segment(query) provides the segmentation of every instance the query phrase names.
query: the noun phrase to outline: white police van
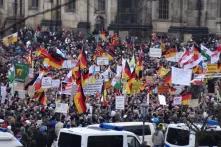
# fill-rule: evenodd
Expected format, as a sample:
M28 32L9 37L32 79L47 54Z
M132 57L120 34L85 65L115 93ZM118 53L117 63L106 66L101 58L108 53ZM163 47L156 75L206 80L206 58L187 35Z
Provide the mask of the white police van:
M194 131L189 129L189 128L186 124L180 123L178 124L169 124L167 128L167 130L165 134L165 147L194 147L196 144L196 135ZM203 134L203 136L199 137L198 144L198 146L204 147L208 147L211 146L216 147L221 146L221 130L220 126L216 125L212 125L214 126L208 126ZM203 126L198 124L196 125L199 129L200 128Z
M23 147L23 145L11 134L7 132L0 132L0 147Z
M98 127L94 126L96 127L70 128L69 129L65 128L61 129L58 137L57 146L60 147L147 147L144 145L142 145L140 140L134 133L126 131L123 131L121 127L117 127L109 124L102 124Z
M142 140L143 130L143 122L118 122L116 123L108 123L108 124L120 127L122 127L123 130L131 132L137 135L140 139L141 140ZM153 123L145 122L144 129L144 140L146 145L149 146L153 146L152 139L152 135L154 134L155 130L155 124ZM90 128L91 127L97 126L98 128L99 124L93 124L95 125L91 125L87 126Z

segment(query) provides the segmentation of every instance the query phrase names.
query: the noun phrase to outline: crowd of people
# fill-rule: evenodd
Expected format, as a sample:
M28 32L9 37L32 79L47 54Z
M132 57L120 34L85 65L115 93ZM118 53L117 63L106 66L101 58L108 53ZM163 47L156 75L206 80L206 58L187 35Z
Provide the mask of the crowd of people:
M141 111L141 105L149 100L146 121L150 122L157 117L160 123L170 123L187 122L188 118L201 123L205 117L214 113L215 109L219 104L219 97L214 94L208 94L206 91L206 82L201 86L204 94L200 96L201 100L197 107L193 108L185 105L174 105L173 102L174 95L169 92L164 94L166 98L167 105L161 105L158 100L158 86L163 83L163 78L159 75L158 70L162 67L169 69L172 66L178 66L177 62L173 62L167 61L164 57L160 58L153 58L148 55L150 47L156 47L165 49L176 48L177 52L182 51L186 48L192 47L193 43L199 44L199 42L190 41L186 43L182 43L165 35L164 36L152 35L150 40L145 42L140 42L138 37L128 37L123 40L117 34L101 33L84 34L80 32L66 31L64 30L55 32L51 32L47 30L43 30L39 27L35 29L25 27L18 32L18 41L14 44L7 46L1 43L1 55L2 60L0 82L2 86L7 86L7 95L5 101L0 104L0 110L1 128L7 128L16 138L20 140L24 147L51 147L53 143L57 138L60 129L67 127L83 127L92 124L107 122L134 121L142 121L143 117ZM114 53L113 59L110 61L108 66L102 66L100 71L105 71L110 67L110 73L109 80L113 79L116 74L116 67L122 63L122 58L131 60L134 55L136 59L142 59L143 66L142 71L139 77L144 84L138 92L126 95L125 102L125 110L115 110L115 95L122 95L122 90L117 90L111 85L106 91L106 101L102 100L103 94L93 95L89 95L85 101L87 107L87 112L78 115L74 106L70 104L70 96L58 93L59 89L47 89L46 93L47 99L46 105L42 105L36 98L32 98L27 93L25 98L19 98L18 92L12 93L12 89L7 78L7 73L11 66L17 62L24 63L28 63L27 58L31 51L33 63L34 74L38 74L41 69L47 70L47 74L56 79L64 80L70 69L57 69L44 67L42 59L34 54L40 48L44 48L49 51L59 49L65 55L65 59L76 60L82 48L86 54L88 66L97 65L94 56L98 46L105 48L111 47L111 49ZM55 113L56 101L69 104L69 109L67 114ZM206 40L202 40L204 44L213 50L214 45L220 41L216 38ZM191 87L184 87L183 91L191 91ZM112 41L115 34L116 40ZM152 77L149 81L147 77ZM89 109L90 105L93 109Z

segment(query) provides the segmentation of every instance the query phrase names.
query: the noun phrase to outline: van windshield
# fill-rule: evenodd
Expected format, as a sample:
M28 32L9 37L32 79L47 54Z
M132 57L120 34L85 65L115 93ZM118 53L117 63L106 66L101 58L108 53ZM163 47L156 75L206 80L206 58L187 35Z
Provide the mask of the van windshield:
M113 136L92 136L88 137L88 146L86 147L122 147L123 145L123 136L117 135L117 136L115 135Z
M81 147L81 136L73 134L72 134L61 132L59 138L58 143L58 147Z
M208 131L206 132L205 132L201 135L199 135L199 142L198 140L199 146L221 146L221 131Z
M168 131L166 139L167 142L174 145L184 146L189 144L189 136L190 132L188 130L184 130L173 128L168 128Z
M132 132L138 136L142 136L142 129L143 131L142 125L138 126L124 126L124 128L123 126L124 130L131 132ZM145 133L144 131L145 135L151 135L151 131L149 125L145 125Z

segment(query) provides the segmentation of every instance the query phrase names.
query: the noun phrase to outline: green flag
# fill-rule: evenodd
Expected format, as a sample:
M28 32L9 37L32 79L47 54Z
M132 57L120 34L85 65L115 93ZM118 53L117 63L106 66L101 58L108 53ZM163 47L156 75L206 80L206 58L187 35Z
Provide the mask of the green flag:
M15 71L14 67L11 67L8 71L8 75L7 76L9 83L12 83L15 79Z
M15 65L15 80L17 81L24 82L27 77L29 73L29 66L27 64L19 63L15 63L14 67Z

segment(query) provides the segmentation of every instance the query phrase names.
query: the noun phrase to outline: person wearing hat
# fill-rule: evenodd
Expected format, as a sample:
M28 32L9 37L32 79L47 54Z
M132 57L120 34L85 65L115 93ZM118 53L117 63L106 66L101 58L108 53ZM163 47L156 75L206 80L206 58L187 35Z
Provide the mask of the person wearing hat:
M163 133L160 128L160 126L158 126L157 125L156 130L153 135L152 138L152 140L154 147L163 147L164 143L164 137Z

